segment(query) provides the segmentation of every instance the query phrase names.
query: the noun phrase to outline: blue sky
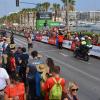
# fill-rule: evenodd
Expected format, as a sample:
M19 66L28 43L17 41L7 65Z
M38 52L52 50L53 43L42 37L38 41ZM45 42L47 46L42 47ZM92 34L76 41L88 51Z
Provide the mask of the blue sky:
M16 7L15 3L16 4L16 2L15 2L16 0L0 0L0 17L11 13L12 12L16 12L22 9L23 8L30 8L34 7L34 5L22 4L21 3L19 7ZM93 10L91 11L96 10L100 10L100 0L76 0L76 9L80 11L88 11ZM48 1L52 3L58 3L62 4L61 0L20 0L20 2L28 2L39 3L43 2Z

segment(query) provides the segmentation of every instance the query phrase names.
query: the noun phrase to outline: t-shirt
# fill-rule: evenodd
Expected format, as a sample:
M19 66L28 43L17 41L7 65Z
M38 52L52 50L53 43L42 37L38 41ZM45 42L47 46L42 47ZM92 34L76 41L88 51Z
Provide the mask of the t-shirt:
M15 59L16 58L12 57L10 59L10 66L9 67L11 71L15 71L16 70Z
M49 78L48 78L43 87L42 87L45 92L46 92L45 99L45 100L49 100L49 95L48 95L51 89L54 85L55 83L52 77L51 77ZM61 81L62 90L64 90L65 84L65 79L63 77ZM58 78L55 78L57 82L59 81L60 77L56 77Z
M33 57L33 61L32 64L36 66L36 65L43 64L44 64L44 62L41 58L37 57L35 57L34 59Z
M58 35L58 40L59 42L63 42L63 40L64 36L62 35Z
M20 60L22 60L21 66L24 67L28 64L29 55L26 53L24 53L20 55Z
M9 98L19 98L16 100L24 100L24 94L25 92L24 83L18 83L13 86L11 86L11 85L6 87L5 92Z
M0 68L0 90L4 89L6 86L6 80L9 79L9 75L8 74L4 68Z

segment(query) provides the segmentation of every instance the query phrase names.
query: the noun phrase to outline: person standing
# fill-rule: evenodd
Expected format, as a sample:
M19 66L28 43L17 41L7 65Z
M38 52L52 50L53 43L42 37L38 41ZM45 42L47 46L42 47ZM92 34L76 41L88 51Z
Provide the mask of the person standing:
M19 76L20 65L19 60L20 62L20 56L22 53L21 49L23 48L20 47L19 46L14 54L15 59L16 63L16 71Z
M19 81L19 77L15 76L17 75L12 75L14 76L11 76L11 84L6 87L5 90L4 100L26 100L25 89L24 83Z
M67 90L68 92L64 95L63 96L62 100L79 100L78 97L77 93L78 89L78 86L76 82L71 81L68 83Z
M28 49L31 53L31 51L33 47L32 38L30 34L27 39L28 45Z
M23 82L24 82L24 83L26 87L26 69L28 62L29 56L26 52L26 48L24 46L22 49L22 54L20 56L20 62L19 60L20 66L19 75Z
M60 94L59 92L60 96L58 95L55 96L60 98L56 100L60 100L61 100L62 94L64 90L65 86L65 79L60 77L59 73L60 75L60 67L59 66L55 66L53 71L52 74L53 74L52 77L48 78L44 84L42 84L42 88L45 93L46 93L45 96L45 100L54 100L56 99L49 99L51 98L50 94L52 94L52 90L54 85L58 83L59 83L61 90L60 92L59 90ZM59 91L56 90L56 94L59 94L57 92Z
M60 32L59 31L58 38L58 48L61 49L62 49L62 45L64 37L62 33Z
M3 50L2 46L3 44L1 36L0 39L0 65L2 62L2 55L3 57L2 53L3 55Z
M5 36L3 39L2 49L3 47L3 60L2 58L3 67L6 68L7 60L7 49L6 51L8 44Z
M3 69L1 63L0 66L0 100L4 100L4 90L8 84L9 85L10 85L10 81L9 76L7 72L4 68Z
M14 53L11 51L7 58L7 70L9 75L12 76L16 73L16 64L15 60Z

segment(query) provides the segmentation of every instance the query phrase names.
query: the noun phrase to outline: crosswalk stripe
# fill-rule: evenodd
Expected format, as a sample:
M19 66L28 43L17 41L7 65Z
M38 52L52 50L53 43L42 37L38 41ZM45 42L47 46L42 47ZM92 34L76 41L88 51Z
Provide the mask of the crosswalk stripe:
M14 38L15 42L19 44L27 45L27 43L21 40Z

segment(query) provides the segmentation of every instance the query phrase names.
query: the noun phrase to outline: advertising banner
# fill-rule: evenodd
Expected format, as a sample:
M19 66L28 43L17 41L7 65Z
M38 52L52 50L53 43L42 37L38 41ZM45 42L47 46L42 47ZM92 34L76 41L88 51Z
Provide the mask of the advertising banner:
M42 40L42 36L40 35L36 35L36 39L37 41L41 41Z
M91 50L90 49L89 55L93 55L99 57L100 57L100 46L96 46L94 44Z
M62 45L64 48L71 49L72 41L66 40L65 40L63 41L63 45Z
M47 43L48 43L48 41L49 37L45 36L42 36L42 40L40 41Z
M56 38L49 38L48 41L49 44L51 44L55 45L56 43Z

